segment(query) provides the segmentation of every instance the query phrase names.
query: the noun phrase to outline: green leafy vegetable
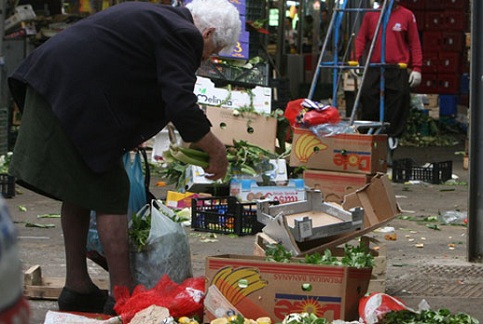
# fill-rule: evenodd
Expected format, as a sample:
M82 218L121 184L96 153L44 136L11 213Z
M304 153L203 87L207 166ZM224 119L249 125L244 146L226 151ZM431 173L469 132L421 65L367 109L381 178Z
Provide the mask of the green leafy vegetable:
M284 246L280 244L268 244L265 250L266 260L269 261L279 262L286 263L291 262L291 258L293 257L292 253L290 251L286 250Z
M459 312L460 313L453 314L447 309L440 309L438 310L424 310L419 313L416 313L408 310L394 311L387 313L380 322L382 324L436 324L440 323L451 324L479 324L479 321L467 314Z
M343 266L360 268L373 267L374 265L374 258L365 244L361 242L356 247L347 243L344 247L344 256L341 258L334 257L330 249L326 249L323 255L317 252L305 255L304 259L301 261L297 259L293 259L293 256L291 252L286 250L284 246L280 244L268 244L265 250L266 260L270 261L287 263L290 262L301 262L311 264Z
M132 221L129 231L129 237L131 241L138 248L138 252L142 251L146 244L150 232L151 226L151 215L142 216L144 215L133 214Z

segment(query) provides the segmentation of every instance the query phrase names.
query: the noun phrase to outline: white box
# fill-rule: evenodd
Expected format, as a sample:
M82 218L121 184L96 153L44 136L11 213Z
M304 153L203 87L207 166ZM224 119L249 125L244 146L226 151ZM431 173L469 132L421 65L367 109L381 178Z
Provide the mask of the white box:
M230 196L236 196L241 201L253 201L259 199L267 199L280 202L281 203L286 203L306 200L305 199L306 195L306 191L303 179L289 179L287 186L259 186L255 180L249 179L232 179L230 183Z
M153 147L151 157L151 162L155 163L156 162L163 162L163 152L169 149L170 144L169 133L167 128L165 128L159 132L152 140L153 141L152 146ZM179 134L176 130L175 133L177 139L181 138L180 137Z
M271 88L258 86L249 90L231 90L227 88L217 88L210 79L198 76L194 91L198 98L198 103L213 106L219 106L232 109L252 106L257 112L269 114L271 113L271 103L272 97Z

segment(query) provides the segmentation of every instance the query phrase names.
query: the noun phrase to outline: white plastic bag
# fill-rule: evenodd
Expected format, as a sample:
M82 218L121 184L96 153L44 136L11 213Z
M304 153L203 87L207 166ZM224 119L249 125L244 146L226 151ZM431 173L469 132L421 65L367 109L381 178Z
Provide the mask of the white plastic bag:
M151 229L146 244L140 252L137 247L132 246L130 254L131 262L131 269L136 284L141 284L150 289L156 285L164 274L167 274L172 281L179 283L192 276L192 272L191 257L188 236L181 223L175 222L169 218L174 217L176 213L157 200L152 200L150 205L147 205L137 214L146 216L151 214Z

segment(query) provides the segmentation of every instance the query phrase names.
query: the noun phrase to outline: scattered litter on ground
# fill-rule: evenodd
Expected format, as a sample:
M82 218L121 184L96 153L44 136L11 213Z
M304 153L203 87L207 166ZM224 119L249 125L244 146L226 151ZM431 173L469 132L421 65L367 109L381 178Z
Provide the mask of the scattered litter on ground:
M25 225L25 227L29 227L44 228L55 228L55 224L42 224L26 222Z

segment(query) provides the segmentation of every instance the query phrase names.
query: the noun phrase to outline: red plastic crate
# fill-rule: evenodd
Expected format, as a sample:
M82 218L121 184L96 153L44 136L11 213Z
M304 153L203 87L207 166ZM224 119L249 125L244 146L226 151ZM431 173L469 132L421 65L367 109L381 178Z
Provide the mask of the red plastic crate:
M430 12L425 12L424 21L425 30L439 30L442 28L443 22L444 24L443 12L438 11L432 12L434 11L428 11Z
M443 15L444 27L445 28L449 30L460 31L467 31L470 29L469 22L469 15L466 13L462 11L457 11L453 10L446 10Z
M439 54L439 72L442 73L458 73L460 72L461 64L461 58L460 53L444 52Z
M456 52L460 52L464 49L465 41L465 34L462 32L443 32L442 35L442 42L441 49L444 51Z
M422 42L423 52L440 51L443 41L443 37L442 32L438 31L425 31L424 33L423 31Z
M457 94L459 91L459 81L460 76L459 75L451 74L441 74L441 73L437 75L439 80L438 85L438 93L443 94Z
M429 10L441 10L444 8L444 4L445 0L428 0L424 1L424 9Z
M432 73L427 73L422 75L422 81L420 85L416 88L414 92L419 93L429 94L433 94L438 93L438 76L436 73L430 74Z
M439 66L439 59L437 51L433 53L427 52L426 51L423 55L423 64L422 69L423 73L434 73L438 72Z
M424 10L424 0L401 0L400 3L402 5L407 8L411 10Z
M465 11L468 11L470 6L469 7L470 3L469 0L442 0L443 5L443 9L453 9Z

